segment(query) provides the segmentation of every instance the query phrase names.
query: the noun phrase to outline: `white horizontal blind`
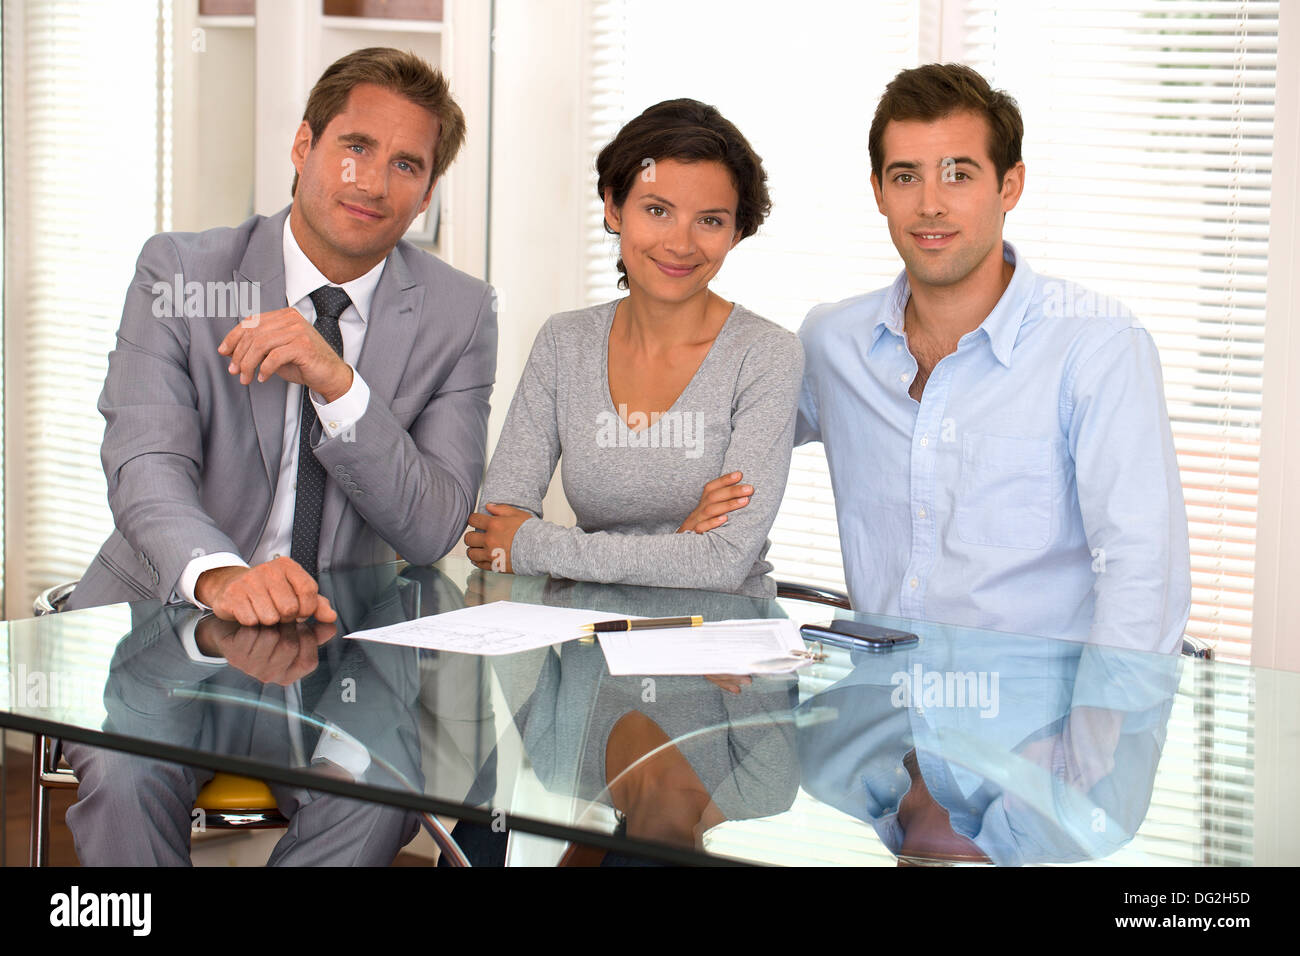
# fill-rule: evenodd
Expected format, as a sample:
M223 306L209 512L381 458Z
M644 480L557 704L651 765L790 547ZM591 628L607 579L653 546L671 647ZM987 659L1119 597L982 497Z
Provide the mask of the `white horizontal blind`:
M160 202L168 184L159 181L159 163L169 144L160 133L159 1L125 0L111 4L47 0L24 5L21 61L23 101L6 110L5 144L21 144L26 194L10 197L12 227L6 243L22 245L25 263L20 314L6 316L10 328L20 323L25 340L24 381L8 383L24 390L23 459L5 462L10 473L21 469L26 500L7 502L10 522L17 515L23 529L20 566L8 568L8 580L15 593L10 609L23 607L40 588L79 577L112 527L99 451L104 423L96 408L125 295L142 242L165 223ZM11 127L10 116L19 116L20 128Z
M1249 659L1253 576L1278 10L1277 2L1197 2L1118 0L1084 3L1035 0L969 0L966 9L963 59L1018 99L1025 119L1026 192L1005 230L1039 272L1064 276L1125 301L1151 331L1159 347L1187 507L1192 551L1193 605L1187 632L1214 642L1221 659Z
M785 2L600 0L591 6L590 162L622 125L652 103L684 95L715 105L749 140L764 162L774 205L771 220L730 254L713 287L717 292L794 331L813 305L887 285L901 267L870 191L867 134L875 101L886 82L899 70L916 62L918 13L911 0L855 5L819 0L792 6ZM834 507L822 447L797 449L781 512L773 529L771 557L780 578L844 587ZM586 235L588 303L617 297L616 239L605 234L592 171Z

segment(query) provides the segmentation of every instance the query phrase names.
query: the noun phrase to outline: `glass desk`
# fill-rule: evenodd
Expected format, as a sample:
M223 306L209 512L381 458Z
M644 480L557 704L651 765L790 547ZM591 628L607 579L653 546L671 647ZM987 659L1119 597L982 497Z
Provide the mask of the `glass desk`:
M347 639L349 632L499 599L653 616L699 613L709 620L787 616L804 623L851 615L807 602L480 573L464 559L448 558L431 568L391 565L323 576L321 586L340 614L338 633L326 640L297 627L235 630L189 609L143 602L5 622L0 649L0 726L450 816L510 834L512 859L539 861L545 837L667 862L887 865L914 863L1207 865L1300 864L1293 810L1300 802L1296 771L1300 675L860 614L859 619L916 632L919 644L879 653L825 647L826 659L783 678L611 677L599 646L576 641L520 654L479 658Z

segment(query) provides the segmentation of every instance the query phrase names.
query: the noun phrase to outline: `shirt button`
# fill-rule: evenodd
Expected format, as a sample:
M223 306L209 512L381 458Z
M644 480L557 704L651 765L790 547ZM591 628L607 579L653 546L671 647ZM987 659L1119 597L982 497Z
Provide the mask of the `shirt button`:
M919 583L918 578L914 577L910 579L909 584L910 588L914 589L918 587Z
M920 446L924 447L928 446L928 437L923 437L920 441Z
M332 421L328 423L330 429L337 430L339 427L339 423L336 421Z
M904 373L900 375L900 382L906 384L909 380L907 375L908 374Z
M918 517L924 519L926 516L926 509L922 508L918 512Z
M896 344L896 352L901 352L902 350L902 345L900 344Z

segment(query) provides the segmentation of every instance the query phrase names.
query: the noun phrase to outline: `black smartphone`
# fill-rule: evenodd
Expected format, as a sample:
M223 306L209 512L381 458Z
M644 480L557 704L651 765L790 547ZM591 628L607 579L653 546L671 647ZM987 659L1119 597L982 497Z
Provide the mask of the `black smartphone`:
M819 641L838 646L876 650L887 650L917 643L920 639L914 634L847 619L837 619L825 624L806 624L801 627L801 634L806 640Z

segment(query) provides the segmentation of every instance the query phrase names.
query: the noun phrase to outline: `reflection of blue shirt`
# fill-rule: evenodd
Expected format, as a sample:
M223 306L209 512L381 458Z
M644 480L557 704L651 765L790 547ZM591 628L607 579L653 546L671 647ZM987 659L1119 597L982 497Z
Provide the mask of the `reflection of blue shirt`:
M929 794L947 810L953 831L970 839L998 865L1102 859L1129 841L1145 819L1181 669L1180 658L1002 635L970 629L919 624L920 644L892 653L854 652L852 673L799 706L797 743L804 788L819 800L871 823L890 852L899 853L906 834L898 819L899 804L911 785L902 756L913 748Z
M823 440L830 468L848 587L856 610L1124 647L1178 651L1190 606L1189 545L1184 505L1155 344L1124 306L1062 280L1039 277L1004 243L1004 257L1016 267L1010 284L988 318L933 369L919 404L907 394L918 367L907 346L902 315L910 294L905 272L887 289L813 309L800 331L807 362L795 443Z

